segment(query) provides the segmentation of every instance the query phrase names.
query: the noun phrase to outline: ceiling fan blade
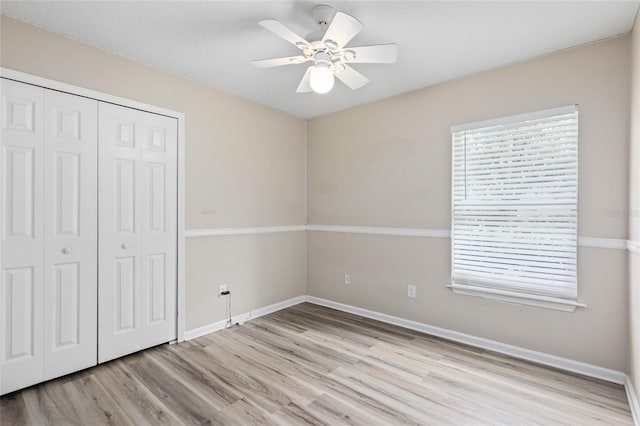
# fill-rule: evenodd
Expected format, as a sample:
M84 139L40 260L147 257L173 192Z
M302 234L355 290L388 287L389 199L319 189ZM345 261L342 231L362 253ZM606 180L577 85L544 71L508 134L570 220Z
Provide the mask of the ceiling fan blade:
M296 56L286 57L268 59L256 60L252 61L253 65L259 68L265 68L286 65L300 64L310 60L301 55Z
M398 49L396 44L383 44L381 45L376 45L356 47L349 47L344 50L345 56L345 61L349 63L392 63L396 62L398 54Z
M313 91L310 85L310 76L311 72L314 67L315 66L309 66L302 79L296 91L298 93L305 93Z
M334 42L338 50L346 44L362 30L364 25L355 18L342 12L337 12L323 37L322 42L326 43L328 41Z
M339 79L346 85L353 90L359 89L368 83L369 81L366 77L348 65L344 65L344 70L334 75Z
M260 25L292 44L301 49L308 48L310 45L306 40L285 26L277 20L264 20L259 22Z

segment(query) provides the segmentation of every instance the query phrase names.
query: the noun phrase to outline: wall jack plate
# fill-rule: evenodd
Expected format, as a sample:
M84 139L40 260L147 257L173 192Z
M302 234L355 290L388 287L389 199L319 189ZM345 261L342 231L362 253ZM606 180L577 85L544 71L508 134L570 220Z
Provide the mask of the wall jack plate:
M222 297L223 296L222 293L227 291L227 285L220 285L219 288L218 297Z
M407 294L408 298L415 298L416 296L416 286L414 285L408 285L408 289Z

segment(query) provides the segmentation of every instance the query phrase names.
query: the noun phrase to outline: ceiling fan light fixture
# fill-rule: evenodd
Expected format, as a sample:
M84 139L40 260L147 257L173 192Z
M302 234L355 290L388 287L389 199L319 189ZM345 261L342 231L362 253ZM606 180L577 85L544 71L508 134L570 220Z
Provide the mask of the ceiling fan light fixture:
M326 63L317 63L315 67L311 70L309 83L312 90L316 93L321 94L325 94L329 92L333 88L335 79L334 78L334 74L333 72Z
M352 47L345 47L365 26L354 17L342 12L335 12L331 6L325 5L318 5L312 9L312 16L319 26L318 30L309 34L306 40L277 20L271 19L260 21L259 25L286 41L296 46L302 51L298 56L256 60L252 62L256 67L265 68L309 62L314 63L307 68L295 92L302 93L315 92L319 94L325 94L331 91L336 77L347 87L353 90L359 89L369 82L367 78L351 66L352 64L367 63L394 63L397 59L397 47L394 43Z

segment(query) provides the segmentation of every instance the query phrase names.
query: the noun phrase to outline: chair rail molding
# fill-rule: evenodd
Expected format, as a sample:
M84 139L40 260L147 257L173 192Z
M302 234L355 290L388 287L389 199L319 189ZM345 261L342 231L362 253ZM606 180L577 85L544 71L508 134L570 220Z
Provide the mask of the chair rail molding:
M227 236L242 235L263 234L272 233L293 232L306 231L306 225L294 225L292 226L272 226L250 227L224 228L196 229L189 229L185 230L185 237L190 238L204 237Z
M307 231L378 235L451 239L451 229L437 229L415 228L357 226L313 224L305 225L262 226L254 227L235 227L192 229L185 229L185 238L226 236L260 234ZM636 253L640 252L640 244L625 239L579 236L577 244L581 247L602 248L623 250L627 249Z
M443 238L447 239L451 237L451 231L448 229L435 229L413 228L381 227L357 226L327 225L310 224L306 226L308 231L330 232L381 235L403 236L418 237Z
M305 226L308 231L348 233L399 236L418 237L441 238L451 238L451 229L445 229L406 228L392 227L376 227L331 225L309 224ZM625 239L595 237L579 236L578 241L578 245L582 247L605 248L624 250L628 248L629 242Z

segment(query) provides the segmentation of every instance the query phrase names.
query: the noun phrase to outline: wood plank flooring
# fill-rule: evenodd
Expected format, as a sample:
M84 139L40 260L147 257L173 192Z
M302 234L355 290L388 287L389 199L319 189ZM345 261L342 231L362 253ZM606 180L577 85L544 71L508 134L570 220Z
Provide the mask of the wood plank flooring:
M5 396L0 399L0 422L2 426L29 424L126 425L232 424L327 424L389 425L404 424L463 425L633 425L630 409L622 386L562 372L356 316L309 304L301 304L229 329L177 345L164 345Z

